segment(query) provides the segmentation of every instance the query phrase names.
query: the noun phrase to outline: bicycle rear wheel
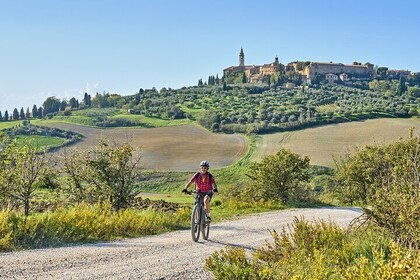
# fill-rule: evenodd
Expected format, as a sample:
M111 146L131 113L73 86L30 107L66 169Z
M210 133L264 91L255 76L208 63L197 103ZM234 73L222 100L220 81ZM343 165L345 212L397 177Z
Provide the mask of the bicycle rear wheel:
M204 210L203 212L201 222L201 228L202 236L204 240L208 240L210 227L210 223L207 222L207 220L206 215Z
M192 212L191 221L191 232L193 241L196 242L198 241L200 234L200 215L199 206L195 205Z

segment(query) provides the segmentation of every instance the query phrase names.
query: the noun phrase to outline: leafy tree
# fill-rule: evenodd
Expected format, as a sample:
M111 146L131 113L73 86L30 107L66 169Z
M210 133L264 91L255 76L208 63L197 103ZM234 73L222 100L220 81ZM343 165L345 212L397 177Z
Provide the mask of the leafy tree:
M202 113L198 120L199 124L207 128L207 129L211 129L212 125L215 123L219 123L220 121L220 117L216 112L212 111L206 111Z
M76 202L80 202L85 201L90 203L99 201L98 197L99 196L95 194L95 190L87 184L87 178L90 174L86 174L87 170L85 163L85 157L86 155L82 152L74 149L72 150L65 150L62 154L62 169L66 183L62 187L66 194L70 195L70 200Z
M198 82L198 86L203 86L203 83L202 79L199 79Z
M60 104L60 111L64 111L65 109L68 105L67 101L63 100L62 100Z
M59 111L60 109L61 104L60 100L53 96L52 97L48 97L43 103L43 115L41 116L44 116L50 113L54 113Z
M355 155L346 157L338 163L336 177L343 199L354 203L358 202L368 206L363 210L370 220L393 235L395 240L412 247L420 248L420 237L417 232L420 227L420 206L419 202L420 192L420 137L411 135L409 139L398 141L386 146L368 146L359 151Z
M377 70L377 74L380 78L385 79L387 75L388 68L386 67L379 67Z
M92 105L91 95L90 95L85 92L83 101L86 107L91 107Z
M10 151L8 160L4 168L3 174L5 181L6 196L10 198L11 200L23 203L25 216L29 216L30 206L30 202L39 185L37 183L41 180L50 172L49 169L48 164L50 160L45 152L39 152L33 142L26 142L25 144L19 147L13 145Z
M414 87L409 87L408 90L409 95L414 97L416 98L420 98L420 87L416 86Z
M71 109L76 108L80 107L78 105L78 100L74 97L72 97L69 101L69 105Z
M253 200L276 200L285 202L288 201L293 191L299 187L300 182L305 181L309 178L305 171L309 166L309 158L307 157L302 158L300 155L293 153L285 149L281 149L274 155L265 156L260 163L252 162L249 167L247 175L251 180L250 184L244 192Z
M132 200L139 192L134 185L135 181L140 177L140 161L141 157L134 154L134 150L132 146L126 143L119 145L105 140L101 140L98 146L89 152L85 162L88 176L85 178L88 183L95 187L97 194L110 201L114 209L119 210L119 209L128 207Z

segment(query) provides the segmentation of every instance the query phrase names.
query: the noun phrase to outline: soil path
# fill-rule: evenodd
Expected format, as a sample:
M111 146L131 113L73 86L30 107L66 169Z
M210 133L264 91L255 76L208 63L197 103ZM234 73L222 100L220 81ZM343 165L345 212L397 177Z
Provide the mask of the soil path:
M317 208L315 209L293 209L254 215L235 220L211 225L209 241L192 242L189 230L178 231L159 235L107 243L102 243L50 249L32 250L20 252L0 254L0 279L212 279L212 275L204 270L205 259L211 255L214 251L222 249L227 245L242 247L250 251L264 244L265 240L273 241L268 230L274 229L279 230L284 226L291 223L294 217L304 216L307 220L320 219L333 221L341 226L349 224L351 220L361 214L361 210L357 208Z

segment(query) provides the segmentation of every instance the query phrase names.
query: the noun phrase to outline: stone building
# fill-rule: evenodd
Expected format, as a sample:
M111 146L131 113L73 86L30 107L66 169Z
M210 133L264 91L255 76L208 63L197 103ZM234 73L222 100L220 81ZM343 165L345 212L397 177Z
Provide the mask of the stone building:
M330 63L320 62L311 62L303 67L298 68L299 62L293 62L288 64L288 68L293 68L297 72L301 74L305 77L306 81L310 83L311 79L312 79L318 75L324 76L328 74L333 74L337 75L346 74L347 76L366 77L372 78L375 73L373 64L369 63L362 64L358 62L354 62L351 65L347 64L328 62Z
M274 62L268 64L260 65L245 65L245 57L242 47L239 56L239 66L231 66L223 70L224 77L228 76L234 72L244 72L246 76L248 82L252 83L256 83L261 82L264 76L271 75L279 71L284 69L284 65L280 63L278 58L276 55Z

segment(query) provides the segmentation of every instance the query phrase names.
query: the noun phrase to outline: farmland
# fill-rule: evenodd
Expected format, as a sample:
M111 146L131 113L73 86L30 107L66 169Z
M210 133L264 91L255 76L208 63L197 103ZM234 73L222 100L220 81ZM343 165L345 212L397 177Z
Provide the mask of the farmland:
M243 136L235 134L231 135L219 134L215 134L197 126L191 125L186 125L145 129L139 128L122 128L102 129L83 126L65 123L50 123L42 125L73 131L82 134L87 138L71 147L84 150L96 145L101 138L117 141L127 141L137 148L141 154L144 168L158 170L189 171L197 169L197 163L204 159L209 160L214 168L220 168L234 163L243 157L246 153L248 149L248 144Z
M336 124L301 130L262 135L258 138L255 151L251 157L251 161L258 161L263 156L276 153L280 147L287 148L296 153L309 156L311 160L311 164L329 166L334 166L333 156L337 157L343 155L347 150L351 150L355 147L360 147L374 143L383 144L397 140L401 137L406 138L409 134L409 129L414 127L416 132L420 133L420 118L412 118L410 119L378 119L355 122Z

